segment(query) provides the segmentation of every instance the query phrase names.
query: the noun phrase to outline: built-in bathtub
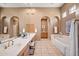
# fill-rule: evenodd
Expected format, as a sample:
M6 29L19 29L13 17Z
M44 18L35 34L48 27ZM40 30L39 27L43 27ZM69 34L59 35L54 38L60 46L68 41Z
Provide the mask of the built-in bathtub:
M51 40L52 42L56 47L57 48L64 54L62 55L69 56L70 54L70 47L69 49L70 42L69 44L70 40L69 42L69 36L62 35L56 34L52 34L51 36Z

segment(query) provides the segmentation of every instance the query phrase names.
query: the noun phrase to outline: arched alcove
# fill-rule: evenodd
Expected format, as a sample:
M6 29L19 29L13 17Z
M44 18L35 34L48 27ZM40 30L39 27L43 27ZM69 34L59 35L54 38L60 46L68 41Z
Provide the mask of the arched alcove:
M16 16L12 16L10 20L10 27L11 33L10 31L11 35L12 36L17 36L19 33L19 18Z

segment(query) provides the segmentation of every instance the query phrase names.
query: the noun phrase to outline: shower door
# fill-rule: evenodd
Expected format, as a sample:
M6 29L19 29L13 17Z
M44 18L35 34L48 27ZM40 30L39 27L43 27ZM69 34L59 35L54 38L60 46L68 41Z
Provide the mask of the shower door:
M75 40L74 44L75 42L75 48L76 46L75 50L76 54L75 52L76 56L79 56L79 20L78 20L76 21L75 22Z

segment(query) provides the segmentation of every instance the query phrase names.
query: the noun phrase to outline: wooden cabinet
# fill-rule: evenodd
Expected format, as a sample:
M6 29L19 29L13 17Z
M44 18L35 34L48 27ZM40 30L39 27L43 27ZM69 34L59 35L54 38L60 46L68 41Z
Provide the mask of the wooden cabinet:
M27 44L21 51L18 55L19 56L28 56L29 54L29 45Z

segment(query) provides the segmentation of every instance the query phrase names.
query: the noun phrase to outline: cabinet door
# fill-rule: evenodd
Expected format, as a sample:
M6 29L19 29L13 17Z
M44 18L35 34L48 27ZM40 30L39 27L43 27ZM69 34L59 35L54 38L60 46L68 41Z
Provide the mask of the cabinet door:
M29 45L27 45L27 47L26 45L18 55L19 56L27 56L29 53L28 54L29 50Z
M26 48L25 46L24 55L24 56L28 56L29 54L29 46L28 44Z
M17 56L24 56L24 47L22 50Z

